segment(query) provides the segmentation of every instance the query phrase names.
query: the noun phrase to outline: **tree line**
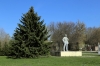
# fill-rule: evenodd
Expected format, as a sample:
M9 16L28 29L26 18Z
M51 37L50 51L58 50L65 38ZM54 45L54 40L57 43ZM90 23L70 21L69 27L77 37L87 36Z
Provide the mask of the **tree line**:
M61 51L63 46L62 39L66 33L69 39L69 43L71 44L72 42L75 46L76 43L80 44L78 45L79 47L79 49L83 49L86 50L86 47L87 45L96 46L98 45L98 42L100 42L100 27L85 27L87 26L83 23L85 22L78 21L76 22L58 22L54 23L56 22L52 22L48 25L48 29L50 32L51 36L50 40L54 42L55 45L56 43L59 49L59 51Z

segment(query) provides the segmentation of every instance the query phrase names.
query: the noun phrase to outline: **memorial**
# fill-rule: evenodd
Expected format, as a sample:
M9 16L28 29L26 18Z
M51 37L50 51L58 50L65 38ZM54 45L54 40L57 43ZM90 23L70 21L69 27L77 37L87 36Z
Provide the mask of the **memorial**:
M69 39L67 38L67 34L65 34L65 38L64 36L62 40L64 44L63 48L63 52L64 51L68 51L68 47L69 41L68 43ZM65 49L66 49L67 50L65 50Z
M68 47L69 41L68 43L69 39L67 38L67 34L66 33L62 40L64 45L63 46L63 51L57 52L56 53L57 56L62 56L60 57L65 56L82 56L82 51L68 51Z

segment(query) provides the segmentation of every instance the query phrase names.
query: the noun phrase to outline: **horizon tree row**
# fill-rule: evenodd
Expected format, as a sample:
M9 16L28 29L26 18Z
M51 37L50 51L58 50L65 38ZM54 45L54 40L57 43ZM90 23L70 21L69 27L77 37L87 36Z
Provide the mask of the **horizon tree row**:
M56 22L51 22L48 26L48 30L51 32L49 32L51 35L50 40L54 42L54 45L55 43L57 47L58 45L59 50L57 51L61 51L63 46L62 37L63 39L64 34L68 34L67 35L69 39L69 43L72 44L73 43L74 44L78 43L79 45L79 49L86 48L86 47L84 46L89 45L97 46L98 42L100 42L100 27L85 27L87 26L83 23L85 22L77 21L76 23L74 22L60 22L54 23Z

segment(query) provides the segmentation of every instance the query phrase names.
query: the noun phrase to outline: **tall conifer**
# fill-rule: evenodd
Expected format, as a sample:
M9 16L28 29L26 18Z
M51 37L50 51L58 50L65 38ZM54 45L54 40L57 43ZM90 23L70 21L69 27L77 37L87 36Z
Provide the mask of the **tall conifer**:
M17 58L32 58L37 57L41 55L47 55L49 51L49 47L47 43L46 45L45 41L48 39L49 35L48 37L48 32L44 23L44 20L41 21L40 19L41 17L36 14L38 13L35 13L33 7L31 7L27 13L22 15L20 22L22 22L18 24L18 27L17 27L13 36L14 41L11 43L11 46L10 51L8 57Z

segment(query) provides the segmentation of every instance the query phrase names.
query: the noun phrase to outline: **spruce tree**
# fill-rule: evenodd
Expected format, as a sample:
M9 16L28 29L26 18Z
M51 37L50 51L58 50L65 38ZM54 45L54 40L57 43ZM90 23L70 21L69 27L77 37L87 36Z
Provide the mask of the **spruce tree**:
M12 41L8 57L15 58L33 58L38 57L42 55L47 55L49 52L49 45L46 43L44 42L48 39L49 35L48 37L48 32L44 23L44 20L40 20L41 17L36 14L38 13L35 13L33 7L31 7L28 12L21 17L20 24L19 22L17 29L16 27L15 32L13 36L13 43Z

